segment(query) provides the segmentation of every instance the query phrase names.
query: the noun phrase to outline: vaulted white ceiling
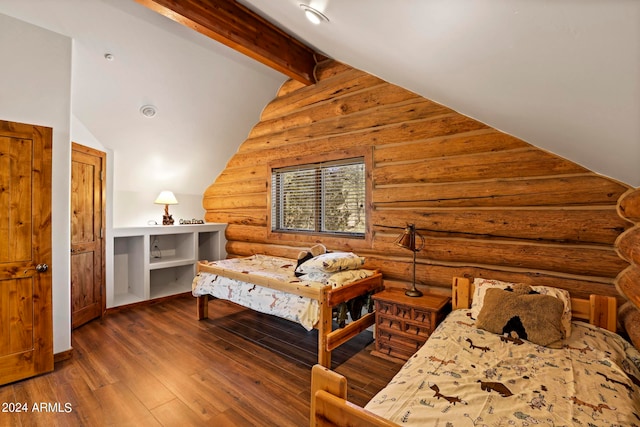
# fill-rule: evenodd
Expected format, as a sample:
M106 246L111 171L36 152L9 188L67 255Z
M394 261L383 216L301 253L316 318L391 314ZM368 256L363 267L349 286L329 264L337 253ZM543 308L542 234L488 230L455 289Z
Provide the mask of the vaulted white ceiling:
M299 0L241 0L332 57L406 88L535 145L581 164L597 172L636 186L640 185L640 2L631 0L473 0L405 0L401 1L367 0L309 0L310 4L324 13L331 22L316 27L310 26L300 16Z
M298 0L244 0L240 1L327 55L404 87L533 144L635 187L640 184L640 2L629 0L472 0L311 0L311 5L322 11L331 21L314 27L305 20ZM200 192L216 177L259 118L260 112L287 77L129 0L0 0L0 12L74 38L72 113L107 148L113 149L117 160L129 165L118 172L116 186L125 191L150 177L173 180L175 192ZM144 104L156 104L159 113L152 120L141 116L137 110ZM116 59L106 62L103 54L112 53Z
M0 0L0 12L53 31L70 36L73 40L72 91L72 113L101 144L114 152L114 192L153 193L168 188L179 194L201 195L221 171L259 119L261 110L275 95L278 88L287 78L283 75L237 52L156 13L130 0ZM157 107L157 115L152 118L144 117L138 110L147 103ZM105 53L113 54L112 62L105 59Z

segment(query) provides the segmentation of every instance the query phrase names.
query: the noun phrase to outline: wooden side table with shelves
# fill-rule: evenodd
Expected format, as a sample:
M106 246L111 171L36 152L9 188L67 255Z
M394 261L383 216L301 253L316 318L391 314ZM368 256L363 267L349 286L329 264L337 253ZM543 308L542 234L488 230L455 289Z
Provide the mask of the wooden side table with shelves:
M375 350L371 353L381 357L406 361L423 345L436 327L451 309L450 303L451 298L445 296L426 294L420 297L412 297L406 296L403 289L395 289L391 288L375 294L372 297L375 303L376 329Z

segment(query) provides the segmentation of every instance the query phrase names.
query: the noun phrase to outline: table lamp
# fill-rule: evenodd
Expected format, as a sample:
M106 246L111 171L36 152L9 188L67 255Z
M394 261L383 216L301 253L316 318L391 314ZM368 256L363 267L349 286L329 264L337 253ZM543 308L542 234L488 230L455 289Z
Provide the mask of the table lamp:
M412 289L406 291L405 294L411 297L418 297L424 294L416 288L416 253L424 247L425 240L420 234L416 232L415 224L408 224L403 233L398 236L394 243L403 248L411 250L413 253L413 272ZM416 237L420 239L420 243L416 247Z
M178 203L177 199L171 191L162 191L158 196L154 202L156 204L165 204L163 219L163 225L174 225L174 220L169 213L169 205L179 204Z

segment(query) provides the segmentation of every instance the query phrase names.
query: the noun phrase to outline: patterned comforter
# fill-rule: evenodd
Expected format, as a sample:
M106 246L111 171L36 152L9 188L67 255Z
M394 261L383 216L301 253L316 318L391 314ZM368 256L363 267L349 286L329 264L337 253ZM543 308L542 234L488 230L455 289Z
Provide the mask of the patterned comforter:
M640 426L640 353L618 335L582 322L573 322L571 336L563 342L563 349L553 349L483 331L474 327L474 321L468 316L469 310L455 310L439 326L426 343L403 367L390 383L367 404L367 409L400 425L461 427L468 426Z
M287 319L299 323L307 330L311 330L319 319L319 305L317 300L274 289L268 287L270 283L276 284L289 283L293 288L306 287L321 288L329 284L334 288L374 275L374 270L360 269L321 274L317 273L296 278L294 272L297 261L285 258L262 255L254 255L250 257L229 259L208 263L220 270L221 274L201 272L194 278L192 285L193 296L211 295L217 298L228 300L253 310ZM248 278L244 281L223 276L224 271L240 272ZM266 285L262 286L253 283L252 279Z

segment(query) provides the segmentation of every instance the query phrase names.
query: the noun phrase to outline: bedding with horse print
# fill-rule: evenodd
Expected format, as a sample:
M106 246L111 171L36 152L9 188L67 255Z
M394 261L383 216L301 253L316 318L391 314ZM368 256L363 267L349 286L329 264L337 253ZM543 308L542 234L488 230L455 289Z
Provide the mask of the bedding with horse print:
M256 311L276 316L299 323L307 330L312 330L319 318L319 300L302 296L279 289L274 289L269 286L281 288L289 286L293 290L303 288L314 288L319 289L328 285L335 288L375 275L375 270L357 269L329 272L314 272L299 277L295 276L296 261L291 259L257 254L249 257L227 259L207 263L217 273L201 272L196 275L192 283L192 292L193 296L211 295L217 298L231 301Z
M411 357L390 383L369 402L365 409L401 425L457 427L470 426L640 426L640 353L632 346L618 335L582 322L573 322L571 337L562 340L560 348L548 348L516 337L499 335L477 328L469 310L454 310L437 328L423 347Z

